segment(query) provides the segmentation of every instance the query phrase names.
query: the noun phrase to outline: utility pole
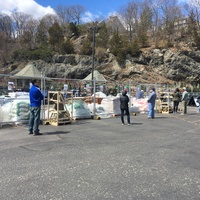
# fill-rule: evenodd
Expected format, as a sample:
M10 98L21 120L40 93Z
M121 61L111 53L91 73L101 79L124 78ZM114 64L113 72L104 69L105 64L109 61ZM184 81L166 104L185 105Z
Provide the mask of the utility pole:
M90 28L92 31L93 36L92 45L92 78L91 82L92 80L93 94L93 118L95 118L95 114L96 102L96 84L94 76L94 70L95 54L95 44L96 40L95 42L96 37L97 27L98 22L93 22L93 26Z
M90 28L92 31L93 36L92 45L92 83L94 79L94 69L95 55L95 46L96 38L97 26L98 22L93 22L93 26Z

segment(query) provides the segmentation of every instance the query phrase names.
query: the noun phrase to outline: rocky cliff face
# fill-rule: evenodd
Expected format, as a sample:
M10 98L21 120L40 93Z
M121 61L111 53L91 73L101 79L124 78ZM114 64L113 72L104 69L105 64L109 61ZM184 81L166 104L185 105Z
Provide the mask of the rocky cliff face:
M171 83L175 81L178 82L200 83L200 51L182 51L172 50L162 49L164 50L156 49L153 50L143 51L139 57L135 58L129 57L126 61L123 67L118 64L115 58L111 53L107 53L104 57L95 61L95 69L102 73L108 79L113 80L124 81L131 80L138 83ZM35 61L31 62L40 70L45 70L46 76L51 77L71 79L82 79L91 73L92 67L92 61L91 56L75 55L55 55L52 59L52 63L46 63L40 60ZM11 73L16 73L21 69L18 67ZM27 65L27 61L26 63L21 63L21 67Z

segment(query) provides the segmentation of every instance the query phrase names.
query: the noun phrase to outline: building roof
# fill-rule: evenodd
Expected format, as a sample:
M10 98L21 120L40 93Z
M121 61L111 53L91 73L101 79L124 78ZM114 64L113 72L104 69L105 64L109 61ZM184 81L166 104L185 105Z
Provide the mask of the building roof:
M41 73L33 64L29 64L27 65L20 71L14 75L14 77L25 78L25 77L28 78L41 78Z
M107 82L107 81L101 73L96 70L94 70L94 74L93 74L96 81ZM92 74L91 72L88 76L83 79L83 80L88 81L92 81Z

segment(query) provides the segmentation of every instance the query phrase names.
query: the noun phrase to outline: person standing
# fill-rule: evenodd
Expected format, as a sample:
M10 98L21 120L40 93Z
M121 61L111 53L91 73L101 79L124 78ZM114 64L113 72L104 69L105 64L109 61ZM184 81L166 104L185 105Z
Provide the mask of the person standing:
M39 88L37 85L37 81L35 78L32 82L32 86L31 86L29 94L30 100L30 110L29 127L29 134L33 134L34 136L41 135L43 134L39 132L40 115L41 107L41 102L44 98L44 97Z
M173 113L176 114L177 114L178 108L179 103L181 98L180 94L180 90L177 88L176 88L172 95L173 99Z
M136 94L136 99L140 99L144 98L144 91L143 90L139 90Z
M187 105L189 96L187 91L185 87L183 87L183 92L181 101L183 102L183 110L182 114L186 114L187 112Z
M200 95L197 97L197 101L199 105L198 108L198 113L200 113Z
M124 120L124 112L126 112L127 117L127 121L128 125L132 125L130 123L130 116L128 102L129 104L129 97L127 95L127 91L123 91L122 94L122 96L120 96L120 103L121 115L121 119L122 125L125 125Z
M148 97L148 119L154 119L155 118L155 114L153 113L155 113L154 109L157 96L155 90L155 88L152 88L150 91L150 93Z

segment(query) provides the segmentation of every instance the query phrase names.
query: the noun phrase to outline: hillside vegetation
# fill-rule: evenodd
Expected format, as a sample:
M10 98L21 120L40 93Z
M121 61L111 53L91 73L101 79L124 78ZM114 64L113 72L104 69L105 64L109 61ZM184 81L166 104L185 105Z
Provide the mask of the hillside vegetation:
M0 72L8 73L20 62L26 63L32 61L41 60L47 63L53 63L52 59L54 55L73 55L90 56L94 53L95 62L100 63L104 63L109 58L109 54L112 54L116 60L117 64L125 74L130 71L126 60L132 60L132 66L135 59L137 64L145 64L146 68L158 67L156 63L152 61L151 55L146 55L155 49L160 49L171 50L175 52L188 51L198 51L200 48L200 37L199 32L200 28L198 16L199 16L199 0L195 4L181 5L175 0L161 0L139 1L133 0L121 7L116 15L109 18L88 23L81 23L81 16L85 10L81 5L67 6L60 5L56 10L57 15L47 15L39 20L34 20L31 16L24 13L14 12L11 16L0 14L0 64L1 62ZM183 80L170 75L170 79L177 81ZM161 75L166 74L156 69L152 69L157 73ZM140 60L141 55L145 58L145 62ZM104 71L110 71L107 69L101 69ZM199 82L196 78L193 82ZM163 62L158 62L161 66ZM108 67L111 65L106 65L103 67ZM121 76L115 76L114 79ZM187 80L192 82L192 79Z

